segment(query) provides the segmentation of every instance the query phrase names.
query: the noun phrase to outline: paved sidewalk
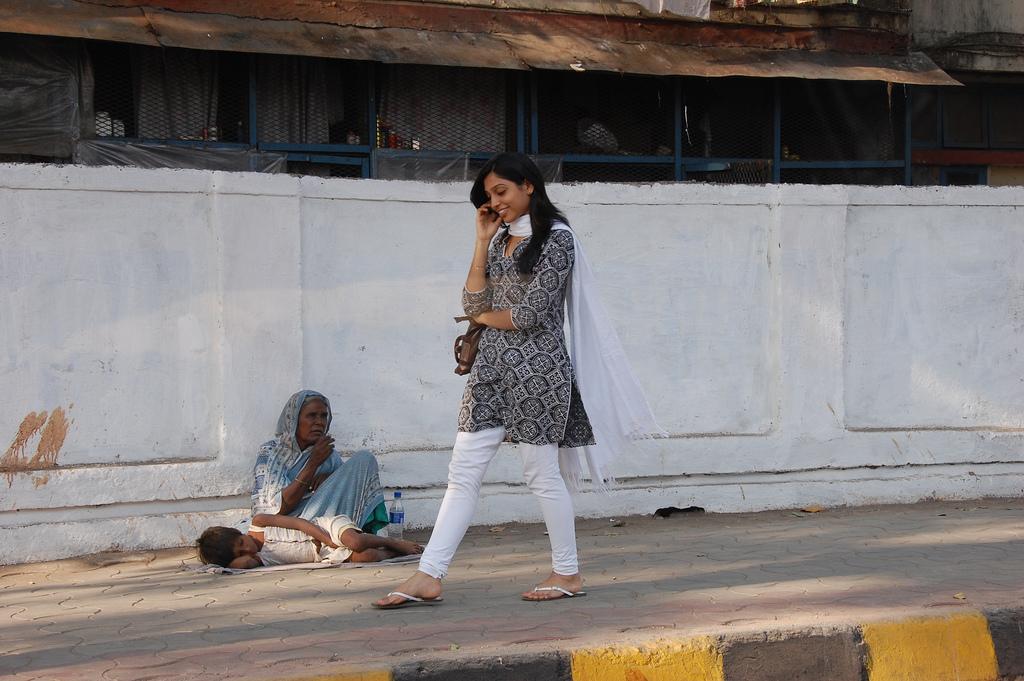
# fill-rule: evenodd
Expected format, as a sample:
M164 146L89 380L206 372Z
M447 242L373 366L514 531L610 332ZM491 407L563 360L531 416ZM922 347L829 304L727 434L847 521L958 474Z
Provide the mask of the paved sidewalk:
M776 631L828 631L849 624L1024 606L1024 500L1012 499L859 508L807 513L797 511L588 520L577 523L588 597L542 604L521 602L517 595L548 573L548 541L539 525L471 528L447 582L444 605L385 612L372 609L368 603L397 584L413 569L407 565L349 569L307 570L235 576L198 574L182 568L194 561L190 549L104 556L0 568L0 676L25 681L32 679L148 679L297 678L345 672L362 669L405 669L405 678L442 678L430 669L455 668L469 660L525 659L554 660L564 651L695 636L750 635L770 640ZM531 681L548 681L539 671Z

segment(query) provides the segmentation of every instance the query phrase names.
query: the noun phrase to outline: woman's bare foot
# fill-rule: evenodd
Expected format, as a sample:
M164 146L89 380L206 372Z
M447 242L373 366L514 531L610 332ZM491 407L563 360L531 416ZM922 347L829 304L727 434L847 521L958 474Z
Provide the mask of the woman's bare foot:
M583 579L580 573L573 575L563 575L554 572L536 587L560 587L574 593L581 591L583 586ZM554 590L550 591L535 591L531 590L521 594L525 600L540 601L557 599L566 597L563 593Z
M427 600L433 600L439 598L442 592L440 580L418 570L398 587L392 590ZM382 598L374 603L378 606L397 605L405 600L400 596L395 595Z

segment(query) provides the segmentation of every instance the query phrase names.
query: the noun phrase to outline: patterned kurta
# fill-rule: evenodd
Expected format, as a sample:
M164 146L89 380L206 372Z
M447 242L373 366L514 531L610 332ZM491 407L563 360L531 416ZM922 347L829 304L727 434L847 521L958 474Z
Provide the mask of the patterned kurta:
M563 332L564 300L574 261L573 235L561 229L551 232L532 275L520 275L516 263L532 237L524 238L510 258L504 255L508 234L494 240L489 251L487 268L488 286L484 291L474 293L463 290L463 306L467 315L476 315L488 310L511 310L515 330L485 329L480 340L479 350L468 380L459 414L459 431L470 432L505 426L506 441L538 445L557 444L565 448L594 444L593 432L577 388Z

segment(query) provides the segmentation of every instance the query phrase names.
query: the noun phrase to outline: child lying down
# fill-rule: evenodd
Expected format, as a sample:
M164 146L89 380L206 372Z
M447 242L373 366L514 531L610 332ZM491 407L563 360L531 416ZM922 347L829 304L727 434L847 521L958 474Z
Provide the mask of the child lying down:
M257 514L252 519L249 531L244 534L237 529L219 526L207 528L196 542L200 560L204 563L235 569L245 569L286 564L320 562L374 562L406 555L422 553L423 547L410 541L383 537L364 533L347 516L317 517L312 521L284 515Z

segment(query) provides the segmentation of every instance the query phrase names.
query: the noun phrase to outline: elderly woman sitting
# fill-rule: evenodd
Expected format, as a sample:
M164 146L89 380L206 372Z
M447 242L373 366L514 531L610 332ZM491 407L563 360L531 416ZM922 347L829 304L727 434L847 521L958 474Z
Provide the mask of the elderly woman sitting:
M254 484L252 492L252 514L273 514L288 515L310 520L320 517L347 516L364 532L374 533L389 523L376 460L370 452L362 450L343 460L333 446L334 440L328 433L332 418L329 400L317 391L303 390L293 395L285 406L278 420L275 438L260 447L254 469Z

